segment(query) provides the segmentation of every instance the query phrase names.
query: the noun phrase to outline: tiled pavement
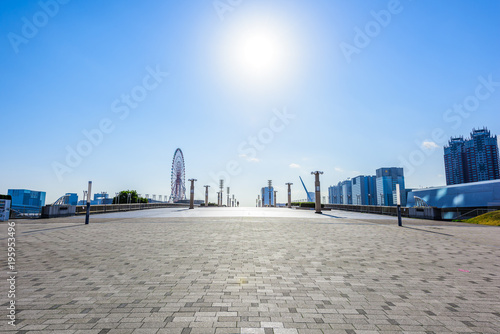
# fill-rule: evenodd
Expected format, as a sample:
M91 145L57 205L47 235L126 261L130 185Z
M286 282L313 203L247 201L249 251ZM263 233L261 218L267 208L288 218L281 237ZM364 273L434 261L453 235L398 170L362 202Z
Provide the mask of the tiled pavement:
M392 218L352 216L336 211L324 216L287 210L285 218L279 218L284 209L275 216L242 213L225 217L205 215L200 208L189 212L190 216L164 216L166 211L158 210L147 217L93 217L90 225L81 225L81 218L42 222L16 222L17 267L16 300L18 322L15 328L7 324L6 223L1 224L0 243L2 254L0 331L26 333L284 333L500 333L500 246L487 240L500 240L500 228L441 223L434 227L413 221L404 222L412 228L400 228L387 222Z

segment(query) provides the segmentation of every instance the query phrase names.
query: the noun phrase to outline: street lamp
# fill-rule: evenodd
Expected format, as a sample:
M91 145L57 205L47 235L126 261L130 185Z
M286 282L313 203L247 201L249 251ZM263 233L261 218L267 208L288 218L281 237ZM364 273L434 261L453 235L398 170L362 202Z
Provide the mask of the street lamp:
M91 195L92 181L89 181L88 183L87 200L87 206L85 224L89 224L90 210L90 201Z
M315 175L315 213L321 214L321 201L320 184L319 175L324 173L321 171L315 171L310 173L312 174L310 175Z
M208 207L208 188L211 186L209 185L204 185L205 189L206 187L205 196L205 207Z
M268 207L269 207L273 206L271 204L272 200L271 198L272 194L271 192L272 184L272 180L268 180L268 188L269 200Z
M274 207L277 207L276 199L277 195L276 197L277 190L274 190L274 198L273 203L274 201Z
M288 187L288 200L287 207L290 208L291 208L291 185L293 185L293 183L286 183L286 184Z
M402 226L401 209L401 198L400 189L400 185L398 182L396 185L396 198L398 222L398 226Z
M188 179L190 180L187 180L191 182L190 193L190 204L189 209L194 209L194 182L198 180L196 179Z

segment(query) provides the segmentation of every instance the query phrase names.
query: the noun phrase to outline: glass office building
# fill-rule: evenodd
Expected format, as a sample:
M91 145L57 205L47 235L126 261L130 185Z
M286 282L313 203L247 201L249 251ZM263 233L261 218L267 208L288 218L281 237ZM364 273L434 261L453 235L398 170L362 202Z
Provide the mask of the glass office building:
M262 207L263 206L274 206L274 187L268 188L270 187L263 187L261 190Z
M403 168L393 167L387 168L380 168L376 170L376 184L377 204L383 206L393 206L397 204L396 200L397 196L396 191L396 184L399 184L400 188L401 204L402 206L406 206L406 195L404 179L404 175Z
M353 204L358 205L376 205L377 194L376 191L376 176L361 176L356 177L352 179L352 200Z
M342 188L342 184L340 181L338 184L334 186L330 186L328 189L329 199L329 204L342 204L341 200Z
M342 182L342 194L341 196L343 204L353 204L352 193L352 181L350 180L346 180Z

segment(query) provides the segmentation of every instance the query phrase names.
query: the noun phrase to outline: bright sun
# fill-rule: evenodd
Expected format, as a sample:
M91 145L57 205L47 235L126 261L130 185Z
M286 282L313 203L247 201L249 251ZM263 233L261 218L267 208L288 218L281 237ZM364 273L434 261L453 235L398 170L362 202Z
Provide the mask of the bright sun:
M295 54L293 51L289 30L284 29L285 25L272 20L256 19L258 20L250 20L243 23L240 22L229 30L223 43L223 65L230 76L240 84L247 86L255 85L262 88L279 85L286 81L285 77L288 76L293 68L292 64L292 60Z
M240 66L251 75L262 75L266 72L277 70L280 61L284 61L283 46L281 42L269 31L265 31L262 29L255 29L242 35L240 40L237 44L236 50L237 54L236 56Z

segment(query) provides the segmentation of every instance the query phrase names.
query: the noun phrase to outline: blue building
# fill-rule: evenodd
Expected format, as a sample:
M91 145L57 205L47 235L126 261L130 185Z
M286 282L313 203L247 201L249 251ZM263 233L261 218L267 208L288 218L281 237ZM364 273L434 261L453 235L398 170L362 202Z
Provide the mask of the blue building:
M352 193L352 181L348 179L342 182L341 181L342 189L341 198L342 204L353 204Z
M274 187L268 188L270 187L263 187L261 190L262 206L274 206Z
M110 196L106 193L97 193L95 194L94 195L94 199L95 200L91 201L91 205L99 205L108 204L112 204L113 199L108 197Z
M54 205L78 205L78 195L75 193L66 193L65 195L60 197L55 203L54 201Z
M497 136L491 136L491 133L485 128L481 129L473 129L470 135L470 139L463 140L463 137L452 138L449 142L448 146L444 147L444 159L447 185L500 179L500 161Z
M490 181L485 181L446 186L412 190L408 195L407 207L411 207L415 206L418 199L422 200L429 206L440 208L477 208L500 207L500 180L492 180Z
M404 175L403 168L391 167L387 168L380 168L376 170L376 182L377 204L383 206L392 206L396 205L396 200L397 196L396 191L396 184L399 184L400 190L401 205L406 206L406 195L404 179Z
M352 200L353 204L358 205L376 205L377 196L376 189L376 176L364 176L360 175L352 179Z
M11 209L17 211L21 213L31 213L35 214L40 213L41 209L45 204L46 192L36 191L24 189L8 189L8 193L12 198Z
M341 200L342 190L342 185L340 181L338 184L334 186L330 186L328 189L329 199L329 204L342 204Z
M94 196L93 201L92 199L90 205L108 205L113 203L113 198L109 198L109 194L105 193L95 193ZM83 200L78 201L77 205L86 205L87 201L82 199ZM121 203L124 204L126 203Z

